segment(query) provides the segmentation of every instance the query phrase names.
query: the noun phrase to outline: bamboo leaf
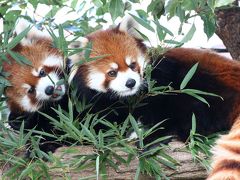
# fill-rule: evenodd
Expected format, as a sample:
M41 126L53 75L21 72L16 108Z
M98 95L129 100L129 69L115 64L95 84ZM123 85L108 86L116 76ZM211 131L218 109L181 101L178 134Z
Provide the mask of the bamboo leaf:
M132 14L130 14L138 23L147 29L153 32L155 32L154 28L149 25L149 23L142 19Z
M190 29L183 39L182 38L181 43L185 43L192 39L193 36L196 31L196 28L194 22L192 26Z
M117 17L122 16L124 12L124 4L122 0L111 0L109 6L109 11L111 15L113 22L115 21Z
M20 43L21 40L26 36L27 36L27 35L31 28L29 25L28 27L14 38L13 39L12 41L8 43L7 47L9 50L13 48L19 43Z
M198 63L196 63L188 72L184 78L180 86L181 91L183 89L184 89L193 76L197 69L198 65Z

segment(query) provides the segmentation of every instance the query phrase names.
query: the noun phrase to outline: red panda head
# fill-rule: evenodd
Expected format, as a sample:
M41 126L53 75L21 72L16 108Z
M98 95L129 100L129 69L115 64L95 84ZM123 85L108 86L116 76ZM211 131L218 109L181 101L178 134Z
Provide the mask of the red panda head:
M5 89L5 95L7 98L7 103L11 111L18 112L18 113L25 112L34 112L38 110L46 103L53 101L59 100L65 92L65 85L57 85L57 83L61 78L63 74L63 57L60 51L53 47L52 40L48 37L42 36L42 33L33 27L29 32L26 38L25 38L12 50L18 53L23 56L31 62L31 65L23 65L18 63L9 55L7 55L9 62L3 62L3 68L5 72L9 72L11 74L7 78L11 85Z
M74 76L76 80L76 84L78 77L84 78L84 82L89 88L103 93L107 92L111 92L118 96L122 97L129 96L136 94L140 88L143 82L143 71L145 66L147 62L146 57L146 47L138 37L136 37L136 22L132 19L128 18L126 21L121 23L117 28L99 31L98 31L87 36L87 39L80 44L86 44L89 40L92 44L92 50L90 56L90 58L101 56L101 58L85 63L77 68L77 70L73 71L70 77L70 82Z

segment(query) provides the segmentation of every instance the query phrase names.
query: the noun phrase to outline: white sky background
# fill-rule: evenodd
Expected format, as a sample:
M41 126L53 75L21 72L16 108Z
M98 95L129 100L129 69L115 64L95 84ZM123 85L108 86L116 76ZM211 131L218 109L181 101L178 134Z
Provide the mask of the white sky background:
M184 24L183 28L183 32L186 33L188 32L192 25L193 20L196 27L196 31L194 35L193 36L192 40L183 45L186 47L198 47L196 48L202 47L207 48L218 47L222 47L223 45L222 41L215 35L208 40L207 37L203 31L203 23L199 16L194 18L192 18L192 21L188 24ZM76 19L81 16L81 13L78 14L74 12L68 14L69 9L65 8L64 8L56 14L55 19L56 17L55 23L60 24L66 21L67 20L72 19L70 20ZM45 5L38 5L35 16L34 14L33 16L33 11L31 6L30 6L26 9L28 9L27 14L33 17L38 21L39 21L49 12L50 8L49 6ZM171 20L167 21L166 17L161 17L160 22L160 24L166 27L170 30L176 35L177 35L178 28L180 24L180 23L177 17L172 18ZM154 34L143 28L139 30L146 35L147 35L150 40L152 45L155 46L160 42L156 42L156 34ZM134 4L131 11L134 15L134 11L138 9L142 9L146 11L146 9L148 5L151 1L148 0L144 1L139 4ZM109 22L103 26L105 29L112 25L113 23L111 19L110 14L107 14L103 17ZM81 12L84 13L84 9L86 10L91 2L92 1L87 1L88 4L85 7ZM0 19L0 29L1 33L3 31L2 27L2 23ZM118 18L115 23L117 23L121 22L121 18ZM176 41L182 39L182 37L177 37ZM71 2L70 0L69 3Z

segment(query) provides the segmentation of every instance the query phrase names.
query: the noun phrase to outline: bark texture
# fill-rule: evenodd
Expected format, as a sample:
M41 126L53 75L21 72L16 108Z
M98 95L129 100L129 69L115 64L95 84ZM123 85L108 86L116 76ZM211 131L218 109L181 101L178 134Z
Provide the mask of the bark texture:
M216 33L220 38L223 42L227 49L230 53L233 59L235 59L240 60L240 7L230 7L232 8L222 9L215 12L217 19L217 28Z
M85 179L96 179L95 161L89 168L80 169L77 167L72 167L70 162L78 162L82 155L90 155L95 153L93 148L90 146L77 146L73 148L67 147L62 147L58 149L53 155L57 160L58 164L62 164L59 162L63 162L64 166L60 166L53 163L48 162L49 169L50 179L54 180L65 179L68 177L72 180ZM166 176L173 180L204 180L207 176L207 172L205 168L197 162L194 161L191 154L183 149L184 144L178 141L174 141L170 143L170 149L165 152L179 162L176 170L171 169L166 167L162 167ZM119 168L117 171L110 167L107 167L107 173L106 177L110 180L133 180L135 176L138 165L138 158L132 160L129 166L122 165L118 166ZM0 168L0 179L2 179L1 175L12 167L7 163ZM153 180L156 179L147 175L141 175L139 180ZM122 158L127 159L127 153L125 153L116 149L116 151ZM21 151L17 156L24 156L25 151ZM117 160L115 163L118 164ZM101 177L98 179L102 179Z
M179 162L179 166L177 166L177 170L173 170L169 168L163 167L166 175L172 180L180 179L184 180L195 179L193 180L201 179L205 179L207 175L207 171L198 163L193 160L192 156L189 152L183 151L184 144L181 142L175 141L170 144L170 148L167 153ZM138 164L138 159L134 159L129 166L120 165L119 170L116 171L112 168L107 168L107 179L116 180L130 180L134 179L136 171ZM76 180L80 178L93 177L93 179L97 178L93 176L97 175L96 174L95 168L89 168L81 171L72 170L68 169L69 170L64 173L68 173L72 180ZM67 147L62 147L57 150L53 155L59 158L60 156L61 161L65 162L70 160L75 157L76 159L76 155L63 154ZM81 154L90 154L94 151L92 147L86 146L81 146L77 147L77 152L81 152ZM56 170L50 173L54 179L58 179L62 177L63 173L64 172ZM155 178L145 175L141 175L140 178L142 180L151 180ZM118 152L123 158L127 158L127 154L122 152ZM48 165L51 166L51 164Z

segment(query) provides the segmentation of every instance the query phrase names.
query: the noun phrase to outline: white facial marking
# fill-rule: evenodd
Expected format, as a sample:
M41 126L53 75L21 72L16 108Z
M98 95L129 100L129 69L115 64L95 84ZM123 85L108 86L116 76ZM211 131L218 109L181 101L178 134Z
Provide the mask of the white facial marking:
M132 58L127 56L125 60L126 64L129 66L131 64L132 60Z
M26 89L30 89L32 87L28 84L25 84L25 83L21 86Z
M34 76L38 77L39 75L38 71L34 69L32 71L33 76Z
M80 43L80 47L82 47L82 48L86 46L88 44L89 40L87 38L83 37L80 37L77 39Z
M103 85L103 84L105 80L105 74L100 72L96 70L91 70L91 71L88 76L88 86L92 89L102 92L106 92L106 90Z
M138 136L136 132L134 132L136 131L132 132L128 138L128 141L134 140L138 138Z
M143 76L144 70L148 62L143 55L140 55L137 59L138 64L140 67L140 72L141 76Z
M110 65L112 69L118 69L118 65L119 64L113 63Z
M62 57L58 56L51 55L49 56L44 60L43 65L51 67L57 66L58 67L63 67L63 61Z
M39 100L48 100L52 97L48 95L45 92L46 88L49 86L54 86L54 84L56 84L59 80L59 78L56 73L52 72L53 73L49 73L48 76L43 77L39 79L38 84L36 86L36 98ZM61 87L63 94L64 94L66 90L64 85L61 85ZM56 97L58 98L54 98L53 100L58 100L62 97Z
M72 66L70 74L68 80L69 85L72 81L77 72L78 68L78 66Z
M131 70L131 69L126 70L128 71L123 72L119 71L117 77L109 83L109 88L114 91L120 96L130 96L136 94L139 89L142 82L141 79L140 74ZM126 87L126 81L130 79L134 79L136 82L135 86L132 88L130 88Z
M40 108L36 105L31 103L31 102L30 98L26 95L20 100L20 104L22 108L26 111L30 112L34 112L38 110Z
M87 45L89 41L88 39L84 37L81 37L79 38L75 41L70 43L69 46L69 48L75 49L79 48L83 48L87 46L85 45ZM72 65L77 63L82 59L83 53L81 52L74 54L70 56L69 55L69 59L71 59L71 63Z

